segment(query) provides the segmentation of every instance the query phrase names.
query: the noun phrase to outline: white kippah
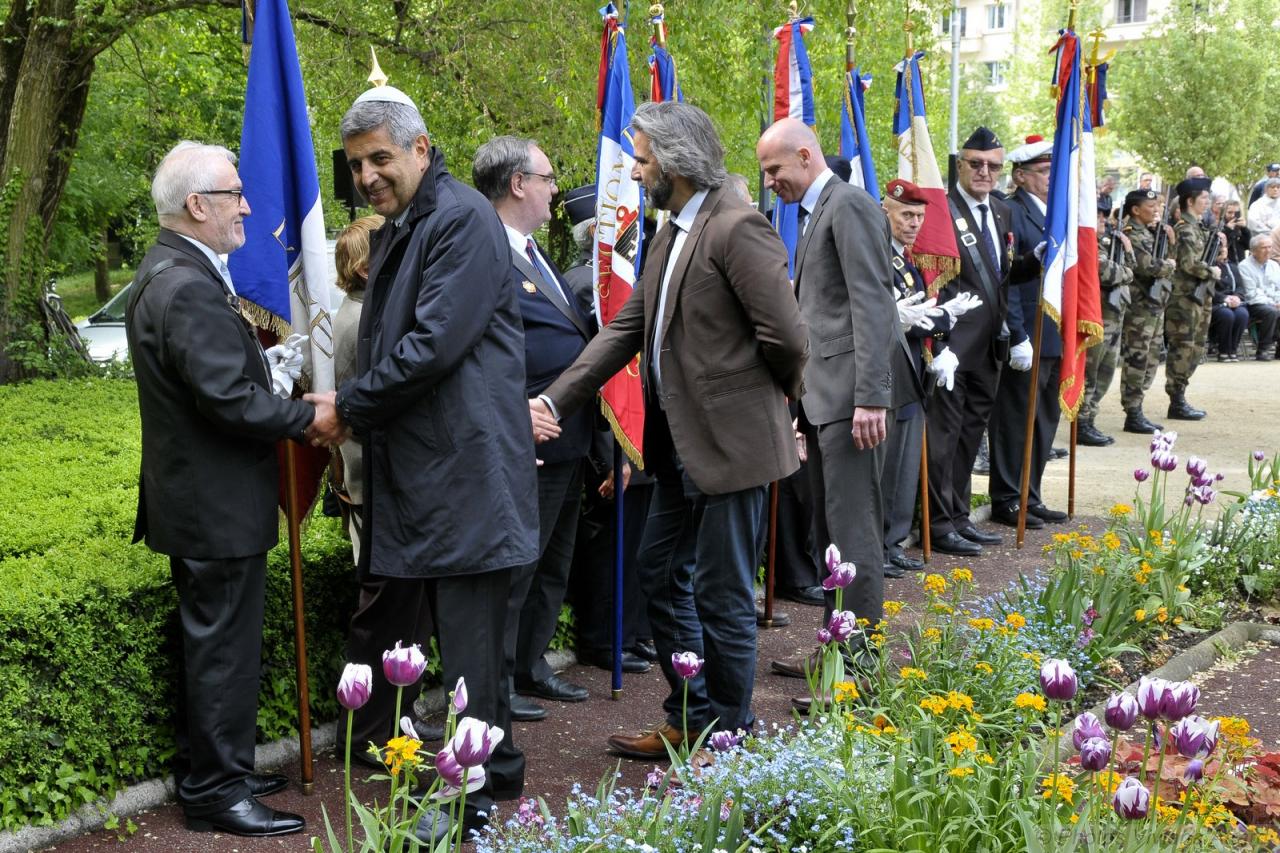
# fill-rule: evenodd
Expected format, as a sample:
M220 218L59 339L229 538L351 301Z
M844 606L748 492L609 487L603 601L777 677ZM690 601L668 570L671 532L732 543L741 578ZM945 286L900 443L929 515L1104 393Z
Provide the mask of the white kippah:
M402 104L417 109L416 105L407 95L397 88L387 85L371 87L356 98L354 103L371 102L385 102Z

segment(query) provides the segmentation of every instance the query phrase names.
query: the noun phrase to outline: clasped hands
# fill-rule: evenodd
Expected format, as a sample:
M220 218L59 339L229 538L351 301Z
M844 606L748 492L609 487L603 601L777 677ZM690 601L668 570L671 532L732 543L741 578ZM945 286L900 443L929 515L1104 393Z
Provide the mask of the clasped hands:
M321 393L308 393L303 396L304 401L312 404L315 408L315 415L312 422L307 428L304 434L306 439L315 447L325 446L331 448L335 448L347 440L351 434L350 428L343 423L336 407L336 391L329 391Z
M896 305L901 328L904 332L913 327L919 328L925 331L931 331L935 326L935 319L946 314L950 316L952 324L964 315L983 304L981 298L971 293L961 293L941 305L937 304L936 297L926 299L924 292L917 292L909 296L897 300Z

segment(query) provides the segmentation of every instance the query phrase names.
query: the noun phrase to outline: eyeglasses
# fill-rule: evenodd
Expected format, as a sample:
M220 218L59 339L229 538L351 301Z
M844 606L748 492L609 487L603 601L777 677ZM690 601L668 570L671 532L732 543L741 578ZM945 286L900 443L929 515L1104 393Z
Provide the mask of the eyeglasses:
M998 174L1002 171L1004 166L1003 162L994 163L986 160L978 159L960 158L962 162L966 163L974 172L979 173L985 170L992 174Z
M533 177L536 177L541 179L552 185L556 185L556 178L554 174L545 174L526 171L522 171L522 174Z
M198 191L193 194L208 195L226 195L231 196L234 203L238 204L243 196L243 190L222 189L220 190L214 190Z

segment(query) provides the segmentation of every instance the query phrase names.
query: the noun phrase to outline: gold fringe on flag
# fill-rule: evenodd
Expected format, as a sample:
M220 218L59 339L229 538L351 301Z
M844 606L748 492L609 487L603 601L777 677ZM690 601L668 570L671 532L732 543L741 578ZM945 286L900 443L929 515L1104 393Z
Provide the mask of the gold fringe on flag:
M626 435L612 409L602 396L599 397L601 412L610 424L615 439L620 445L633 466L638 470L644 471L643 456Z

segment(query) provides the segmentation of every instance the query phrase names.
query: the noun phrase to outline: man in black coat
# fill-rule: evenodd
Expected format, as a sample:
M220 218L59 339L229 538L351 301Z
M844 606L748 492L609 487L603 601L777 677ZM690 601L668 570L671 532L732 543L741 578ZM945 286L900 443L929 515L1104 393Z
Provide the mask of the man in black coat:
M477 189L491 202L503 224L511 250L512 269L524 331L525 391L529 399L536 399L581 353L597 329L560 273L532 236L549 221L556 184L550 159L531 139L500 135L479 146L473 162L473 180ZM585 462L593 438L594 408L586 407L561 421L561 434L538 448L539 557L513 574L506 626L506 674L515 683L509 698L512 718L531 721L545 717L546 709L523 697L532 696L556 701L579 702L589 697L586 689L555 674L544 657L554 633L567 588L580 510Z
M137 382L142 429L142 465L134 542L144 538L152 550L168 555L179 602L182 648L180 663L175 781L189 829L253 836L278 835L302 830L302 817L269 809L255 798L284 788L285 777L253 774L267 551L276 544L278 529L276 440L328 433L337 423L333 407L275 397L264 355L254 333L240 315L234 287L222 256L244 244L243 218L251 213L231 153L221 147L182 142L168 153L158 168L151 188L162 230L139 267L126 311L126 329Z
M450 176L441 151L431 146L420 113L405 94L384 85L363 93L341 121L343 144L355 184L387 223L372 236L368 294L361 322L357 355L359 377L340 387L335 400L342 420L362 442L365 464L364 538L359 564L362 590L348 640L348 658L375 667L373 698L355 717L360 739L383 743L392 734L394 691L378 674L381 652L398 641L424 643L425 614L434 616L445 684L466 678L470 701L466 713L492 725L498 722L503 695L504 625L512 572L537 558L537 506L534 450L525 388L524 343L510 249L502 224L485 197ZM490 761L484 786L467 797L466 829L484 826L495 798L517 798L523 787L524 759L508 732ZM406 688L403 708L411 708L419 687ZM429 814L419 836L433 833Z
M1040 363L1025 527L1032 529L1067 520L1066 513L1046 507L1041 498L1041 481L1060 419L1059 382L1063 344L1057 325L1050 316L1042 319L1040 353L1032 353L1035 318L1040 309L1040 277L1037 265L1027 265L1026 274L1011 281L1007 323L1011 343L1010 368L1002 371L988 430L990 451L989 495L992 501L992 520L1012 527L1017 525L1025 442L1027 408L1030 396L1032 362L1037 355ZM1052 143L1035 135L1008 155L1017 189L1008 197L1014 236L1014 254L1031 258L1037 245L1042 243L1048 191Z
M983 544L1000 544L1002 537L978 530L970 518L971 474L980 441L992 409L1001 368L1009 353L1009 333L1006 324L1009 276L1026 277L1025 261L1013 258L1011 215L1007 204L992 193L1005 161L1001 141L986 127L978 127L962 147L957 163L957 185L947 194L962 266L959 274L941 289L936 299L940 305L963 293L975 294L983 303L950 333L949 344L959 362L953 389L942 389L933 396L928 417L931 545L940 552L961 556L980 556Z

